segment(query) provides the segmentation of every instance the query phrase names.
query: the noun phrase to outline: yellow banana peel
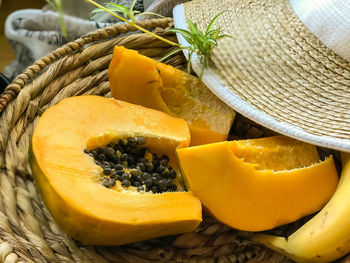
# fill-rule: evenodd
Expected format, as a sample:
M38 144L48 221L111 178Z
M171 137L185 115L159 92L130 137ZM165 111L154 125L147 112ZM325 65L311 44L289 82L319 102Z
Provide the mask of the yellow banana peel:
M333 196L323 209L309 221L287 238L262 234L254 234L253 240L285 255L298 262L331 262L345 255L350 252L350 153L342 153L342 161L343 167L340 180L337 188Z

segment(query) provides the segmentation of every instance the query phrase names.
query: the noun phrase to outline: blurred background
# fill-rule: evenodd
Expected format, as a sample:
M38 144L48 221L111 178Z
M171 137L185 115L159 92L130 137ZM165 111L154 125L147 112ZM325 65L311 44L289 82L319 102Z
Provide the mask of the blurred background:
M54 50L69 42L73 41L84 35L102 28L109 27L121 21L106 12L92 12L96 7L85 0L0 0L0 93L4 87L27 67ZM94 0L98 3L110 7L114 4L122 5L128 8L133 5L135 11L142 12L151 12L166 16L172 16L172 9L177 4L188 1L189 0ZM147 16L139 16L136 20L142 20L147 18ZM6 80L4 84L1 80Z
M6 18L10 13L16 10L28 8L35 8L40 9L46 4L45 0L15 0L17 1L9 0L0 0L0 73L4 68L4 67L10 63L15 57L14 53L8 41L5 37L4 32L4 26Z

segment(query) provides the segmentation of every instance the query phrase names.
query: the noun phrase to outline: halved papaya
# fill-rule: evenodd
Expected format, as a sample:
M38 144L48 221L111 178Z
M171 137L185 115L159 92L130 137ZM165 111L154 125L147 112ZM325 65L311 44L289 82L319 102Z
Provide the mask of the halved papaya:
M120 101L96 96L79 96L65 99L45 112L40 119L35 129L32 139L32 149L30 162L35 180L46 205L61 228L71 236L87 244L104 245L119 245L161 236L193 231L201 221L201 202L190 192L166 192L159 194L154 194L150 191L136 192L132 187L107 188L101 184L101 175L108 168L102 168L96 164L90 152L100 146L104 146L124 139L142 136L146 141L147 154L152 153L169 156L171 165L176 169L175 148L188 146L190 142L190 134L187 124L184 120L170 116L165 113Z
M187 180L189 187L200 199L202 203L217 219L234 228L249 231L261 231L271 229L280 225L292 222L302 217L317 211L329 200L336 188L338 181L337 173L332 156L320 162L316 147L282 136L252 140L230 141L186 148L177 150L180 166Z

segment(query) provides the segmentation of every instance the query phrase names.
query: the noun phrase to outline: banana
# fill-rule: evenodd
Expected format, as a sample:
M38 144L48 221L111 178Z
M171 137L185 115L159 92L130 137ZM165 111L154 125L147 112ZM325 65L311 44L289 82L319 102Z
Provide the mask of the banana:
M254 234L253 240L264 245L289 257L298 262L330 262L337 259L350 252L350 153L342 153L342 161L343 167L340 180L336 190L333 196L323 209L309 221L287 238L268 235L266 234Z

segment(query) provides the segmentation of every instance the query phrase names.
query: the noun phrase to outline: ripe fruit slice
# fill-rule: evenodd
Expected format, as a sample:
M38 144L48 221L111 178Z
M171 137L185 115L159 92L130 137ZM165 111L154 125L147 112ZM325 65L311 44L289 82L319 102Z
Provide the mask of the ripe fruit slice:
M96 165L92 157L84 153L84 149L91 150L111 142L116 142L121 138L127 138L141 136L146 138L146 146L151 152L168 155L174 169L176 165L174 157L176 147L184 147L188 146L190 139L189 129L185 121L154 110L116 100L95 96L80 96L66 99L46 111L40 119L35 129L32 140L31 166L36 182L46 204L56 221L64 231L76 239L88 244L109 245L119 245L165 235L171 235L194 230L201 221L201 203L191 192L168 192L160 194L142 193L135 191L116 191L102 186L99 180L103 169Z
M177 150L180 166L186 178L190 188L200 199L202 203L217 219L230 226L238 229L250 231L261 231L294 221L306 215L317 211L327 202L334 192L338 181L337 174L332 157L318 163L319 158L315 147L307 144L284 137L273 137L254 140L223 142L181 149Z
M282 253L298 262L332 262L349 253L350 251L350 244L349 240L350 232L350 226L348 218L350 217L350 153L341 153L342 161L343 166L339 183L335 192L327 204L322 209L322 210L295 232L287 238L262 234L254 234L253 240L281 253Z
M191 132L191 145L196 145L226 140L235 115L233 110L216 97L198 78L175 68L138 54L137 51L127 49L121 46L115 46L113 57L109 69L109 77L112 97L159 110L178 117L184 118L189 124Z

